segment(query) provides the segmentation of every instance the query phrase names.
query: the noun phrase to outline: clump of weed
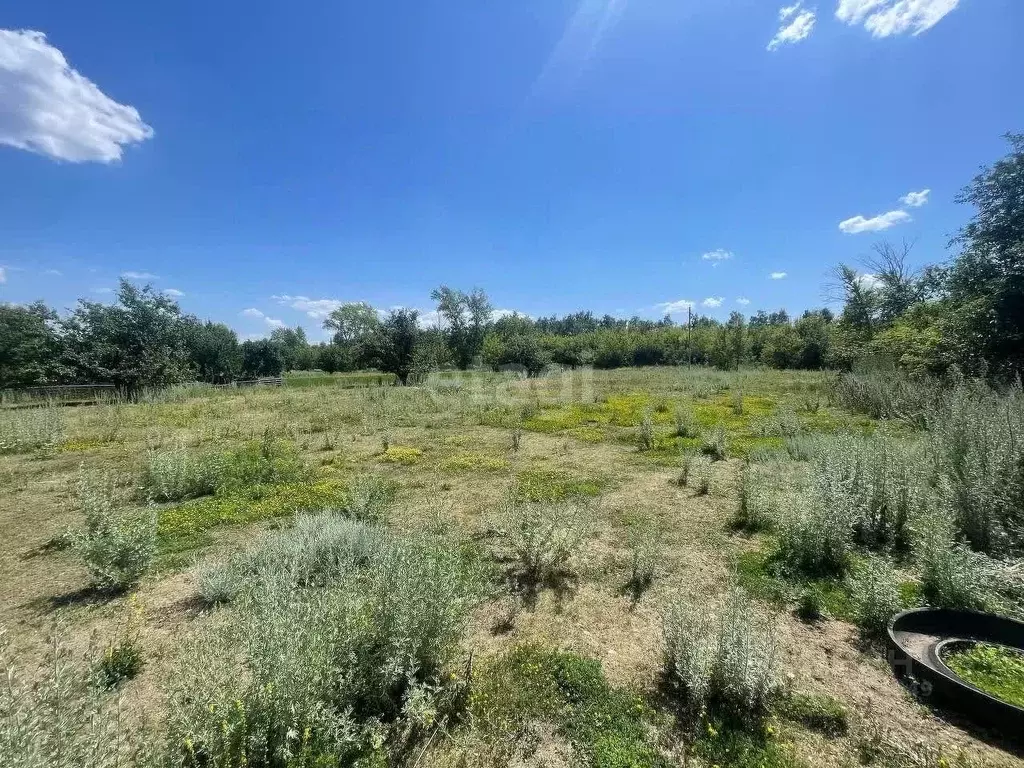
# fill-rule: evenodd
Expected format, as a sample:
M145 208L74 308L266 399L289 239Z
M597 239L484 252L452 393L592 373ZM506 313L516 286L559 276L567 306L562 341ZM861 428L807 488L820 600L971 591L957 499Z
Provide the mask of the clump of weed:
M861 560L847 580L853 617L864 636L876 640L883 637L891 618L903 609L903 600L900 589L898 576L890 563L884 557L870 556Z
M640 451L648 451L653 449L656 444L656 436L653 419L649 411L645 412L637 428L636 438L638 447Z
M576 498L582 499L599 496L603 491L607 481L603 477L580 476L557 470L524 470L516 475L510 494L518 501L545 502L556 502Z
M699 433L693 413L692 409L678 405L674 412L674 423L675 427L674 432L675 436L681 438L691 438L698 437Z
M57 446L63 438L65 427L63 416L59 408L54 406L23 408L0 411L0 455L26 453L51 450Z
M630 575L625 587L637 600L650 587L657 573L657 567L662 554L661 533L659 527L651 517L643 516L631 521L627 530L626 541L630 559Z
M692 717L706 714L745 726L755 726L766 717L781 691L777 668L778 648L774 621L761 614L743 590L733 587L717 615L712 615L705 605L678 603L671 608L664 622L666 681L686 713Z
M509 434L510 444L510 451L514 454L520 450L523 433L523 429L521 424L517 424L511 429Z
M744 413L743 395L741 390L737 390L732 394L731 405L731 410L734 416L742 416Z
M712 476L712 461L703 455L693 456L690 464L689 475L689 485L698 496L705 496L710 492Z
M140 639L141 624L143 619L142 609L135 595L129 601L127 616L116 640L107 645L96 664L96 673L102 685L110 690L137 676L145 664Z
M375 475L363 475L356 477L348 486L348 498L345 508L346 514L353 519L368 522L383 523L386 519L397 498L397 485L391 480Z
M727 454L725 429L720 425L703 435L701 446L701 452L713 461L720 461L725 459Z
M150 510L117 510L115 504L115 489L112 477L81 472L78 484L79 503L85 517L85 527L73 534L74 547L89 569L95 588L117 592L124 591L137 584L150 566L156 548L156 514Z
M837 700L830 696L791 692L780 700L778 708L779 714L786 719L801 724L810 729L831 737L845 736L849 730L849 715L845 707Z
M220 454L212 453L199 454L189 450L186 446L180 445L170 450L150 452L140 482L143 497L156 502L174 501L214 494L225 481L228 468L228 459Z
M754 471L749 462L745 461L741 466L737 480L737 506L730 524L732 528L752 533L764 531L773 527L775 520L775 513L773 507L773 500L764 491L762 484L756 482L752 475Z
M519 586L529 593L534 593L541 587L559 588L574 571L572 560L590 532L593 510L590 505L579 499L556 503L521 502L513 497L505 503L497 529L502 555L513 562L513 577Z
M529 757L533 747L528 736L532 724L544 721L553 723L558 735L566 739L585 764L601 768L617 766L644 766L648 768L667 768L671 764L658 750L653 726L657 714L637 695L609 684L598 661L567 652L550 650L535 646L520 646L488 663L475 679L470 698L469 712L495 765L519 764Z
M44 659L35 672L27 671L10 652L10 644L6 635L0 630L0 669L4 682L0 695L0 751L4 765L20 768L75 768L86 765L92 768L116 768L127 765L151 765L151 734L144 728L124 717L119 700L112 701L96 682L96 676L91 664L74 657L61 636L53 636L47 646Z
M1024 707L1024 653L1001 646L984 643L977 643L966 648L955 651L944 658L945 663L959 676L973 685L1017 707Z
M396 464L411 465L418 463L423 454L422 449L408 446L390 445L380 454L379 458L383 461Z
M827 617L827 610L821 592L812 586L801 590L794 613L801 621L812 624L820 621Z

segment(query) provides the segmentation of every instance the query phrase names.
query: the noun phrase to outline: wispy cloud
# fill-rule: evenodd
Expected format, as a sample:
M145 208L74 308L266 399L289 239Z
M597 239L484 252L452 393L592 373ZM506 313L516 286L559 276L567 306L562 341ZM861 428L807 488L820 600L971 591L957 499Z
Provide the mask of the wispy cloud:
M776 271L771 273L770 274L770 279L775 280L779 280L783 279L787 277L787 272L781 271Z
M37 31L0 29L0 92L5 95L0 101L0 143L62 161L111 163L120 159L125 146L147 140L153 136L153 129L143 121L135 108L117 102L107 96L92 82L70 67L62 52L50 44L43 33Z
M627 0L579 0L576 10L567 24L562 36L547 60L531 91L535 95L551 89L564 88L575 82L594 56L604 37L615 25L625 8Z
M7 279L6 269L0 266L0 284L6 283Z
M316 299L299 295L294 296L285 294L270 297L280 304L305 313L312 319L323 320L336 309L342 306L345 302L341 300L332 298L324 298Z
M702 306L709 308L715 308L720 307L723 302L723 297L707 297L702 302Z
M113 293L113 289L109 287L101 287L93 289L93 292L97 294L109 294Z
M57 277L64 275L60 270L50 268L43 271L42 274L46 276L59 276Z
M910 192L901 198L900 201L904 204L910 207L920 207L924 205L929 201L930 189L925 189L919 192Z
M744 297L739 297L734 301L741 306L746 306L751 303L749 299Z
M121 273L121 277L132 280L152 280L159 279L159 276L148 272L132 271L126 271Z
M853 26L863 25L875 38L883 38L908 32L916 36L930 29L958 6L960 0L840 0L835 15L840 21Z
M270 329L285 327L285 323L279 319L268 316L260 310L255 308L246 308L240 313L242 316L262 320Z
M723 261L732 259L734 255L732 252L722 249L716 249L716 250L704 253L701 258L703 260L712 262L712 266L716 266Z
M856 234L867 232L883 231L899 224L911 221L912 217L903 210L894 210L869 218L858 215L840 222L839 230L847 234Z
M655 309L663 313L671 315L685 313L695 307L695 302L687 299L678 299L680 300L659 303L655 305Z
M175 298L179 298L184 296L186 294L182 291L174 288L169 288L162 291L165 295Z
M816 20L816 11L803 8L802 0L798 0L794 5L784 7L780 9L779 14L780 27L767 46L767 50L774 51L784 45L792 45L805 39L812 33Z

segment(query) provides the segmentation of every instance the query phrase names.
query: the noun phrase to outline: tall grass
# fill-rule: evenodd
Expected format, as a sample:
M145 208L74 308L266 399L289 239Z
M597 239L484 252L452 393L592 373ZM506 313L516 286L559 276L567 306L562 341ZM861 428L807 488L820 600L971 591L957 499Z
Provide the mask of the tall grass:
M51 449L57 446L63 438L65 429L64 418L59 407L51 406L0 410L0 455L23 453L28 453L39 450Z

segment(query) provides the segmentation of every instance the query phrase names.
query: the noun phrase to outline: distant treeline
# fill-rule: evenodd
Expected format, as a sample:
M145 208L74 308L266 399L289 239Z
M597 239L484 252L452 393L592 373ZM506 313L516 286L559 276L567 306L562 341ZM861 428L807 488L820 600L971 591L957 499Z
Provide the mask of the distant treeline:
M333 334L329 342L310 344L302 328L276 328L268 338L241 342L231 328L182 313L175 300L152 289L122 281L114 305L83 300L65 317L40 302L29 305L0 304L0 390L58 384L110 383L130 398L144 389L191 380L221 383L297 370L346 371L373 369L395 374L403 384L416 372L448 368L519 366L533 375L549 365L608 367L694 364L730 368L753 363L777 368L846 369L865 359L883 359L911 372L939 373L955 365L966 374L1008 378L1019 374L1024 363L1024 135L1010 135L1011 152L975 178L956 200L975 206L975 215L949 243L958 252L950 262L914 270L910 263L912 244L879 243L860 269L842 264L835 269L834 296L842 311L814 310L792 319L784 310L745 317L736 311L724 322L700 315L681 325L668 316L658 319L598 317L589 312L534 319L514 313L495 319L492 305L482 289L466 293L443 285L432 293L440 320L436 328L421 328L416 310L398 309L383 315L365 302L341 305L323 323Z

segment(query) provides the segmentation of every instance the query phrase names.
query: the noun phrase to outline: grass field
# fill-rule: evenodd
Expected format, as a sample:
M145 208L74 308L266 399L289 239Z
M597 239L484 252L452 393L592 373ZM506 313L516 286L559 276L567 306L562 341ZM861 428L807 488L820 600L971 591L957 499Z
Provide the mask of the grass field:
M229 595L242 588L227 573L249 573L245 553L289 532L295 513L334 510L371 525L357 534L371 562L382 545L364 542L366 536L453 552L458 564L430 555L409 604L430 602L428 591L474 572L467 617L428 677L420 664L407 671L400 706L369 697L370 682L350 699L374 715L357 727L388 742L360 741L340 764L479 765L740 765L744 766L893 765L1013 764L1017 758L928 711L894 680L868 630L861 566L876 557L858 549L850 552L849 578L822 570L798 576L772 568L787 546L777 515L811 484L808 456L824 441L886 439L898 450L918 440L912 427L844 411L833 400L830 374L806 372L636 369L574 372L527 380L502 375L433 375L417 387L328 386L312 377L288 377L286 388L173 391L150 402L0 413L0 626L6 627L10 651L33 670L56 627L72 654L102 665L130 718L146 717L165 739L182 733L180 681L216 653L240 607L211 606L214 587ZM771 632L777 677L763 717L739 727L712 704L686 716L664 682L666 619L678 606L727 611L734 590L742 589ZM93 588L70 532L81 528L89 492L124 514L156 515L155 558L136 589L116 595ZM300 610L325 612L356 633L374 600L328 590ZM892 558L892 610L922 601L917 566ZM308 753L259 765L319 765ZM315 626L320 614L300 613L292 628ZM405 573L396 555L381 566L382 573ZM247 618L250 634L279 620ZM243 765L238 751L216 765ZM193 753L177 764L208 765ZM199 730L180 741L194 749Z

